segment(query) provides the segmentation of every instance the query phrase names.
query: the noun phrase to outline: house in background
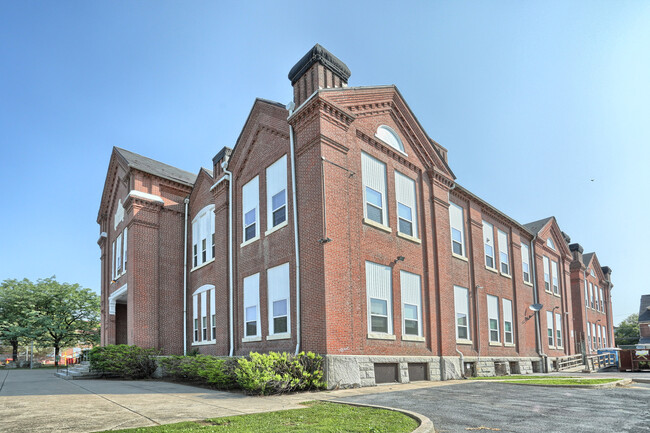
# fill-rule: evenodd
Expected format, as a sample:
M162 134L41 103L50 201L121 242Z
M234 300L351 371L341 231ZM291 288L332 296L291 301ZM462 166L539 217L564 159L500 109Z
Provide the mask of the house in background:
M289 106L257 98L235 144L216 153L211 168L193 174L122 149L113 148L98 217L102 263L102 344L126 343L158 348L171 355L195 350L206 354L239 356L254 351L314 351L326 358L326 378L330 386L370 386L378 383L452 379L465 374L487 375L544 371L558 358L579 353L580 343L597 323L601 341L612 340L609 271L603 271L593 255L587 261L575 252L553 216L523 225L457 183L445 148L430 138L395 86L348 87L349 67L324 48L316 44L289 72L294 97ZM587 302L574 287L588 280L597 287L586 296L599 298L598 309L589 305L589 315L580 315L575 308Z

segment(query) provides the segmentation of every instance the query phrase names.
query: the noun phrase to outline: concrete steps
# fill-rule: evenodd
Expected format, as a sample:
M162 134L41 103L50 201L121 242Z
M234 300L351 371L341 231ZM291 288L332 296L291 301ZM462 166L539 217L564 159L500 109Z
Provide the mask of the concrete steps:
M90 372L89 368L90 366L88 361L84 361L79 364L77 364L70 366L66 369L62 369L55 374L55 376L68 380L81 379L86 379L97 378L101 376L100 374L94 372Z

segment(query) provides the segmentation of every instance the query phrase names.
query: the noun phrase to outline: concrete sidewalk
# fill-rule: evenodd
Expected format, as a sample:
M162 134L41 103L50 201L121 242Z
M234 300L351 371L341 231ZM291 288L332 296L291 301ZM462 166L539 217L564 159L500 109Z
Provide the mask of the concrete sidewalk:
M421 382L414 384L378 386L378 387L263 397L254 397L235 392L224 392L160 381L84 380L65 380L55 377L53 370L0 370L0 431L23 432L86 432L147 426L197 420L214 417L301 408L300 402L315 400L330 400L372 394L451 385L459 382Z

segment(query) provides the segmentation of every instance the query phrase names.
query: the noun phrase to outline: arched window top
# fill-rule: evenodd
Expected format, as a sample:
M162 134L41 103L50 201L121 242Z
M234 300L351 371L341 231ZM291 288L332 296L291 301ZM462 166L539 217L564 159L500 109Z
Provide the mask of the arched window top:
M547 240L547 246L552 249L555 250L556 250L555 244L554 244L553 240L549 237Z
M393 129L386 125L379 126L375 135L378 138L392 147L403 153L405 153L404 145L398 135Z
M215 286L213 285L207 284L200 287L193 292L193 296L199 295L201 293L211 290L215 289Z
M201 218L207 218L207 213L211 211L214 212L215 206L214 204L209 204L199 211L194 218L192 222L194 222Z

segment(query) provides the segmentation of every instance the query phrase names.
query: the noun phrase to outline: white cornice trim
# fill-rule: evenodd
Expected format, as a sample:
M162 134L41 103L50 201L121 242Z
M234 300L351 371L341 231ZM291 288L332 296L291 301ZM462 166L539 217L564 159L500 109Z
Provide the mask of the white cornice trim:
M164 201L160 196L139 191L135 190L131 190L127 196L127 198L132 197L139 198L147 200L164 204Z

